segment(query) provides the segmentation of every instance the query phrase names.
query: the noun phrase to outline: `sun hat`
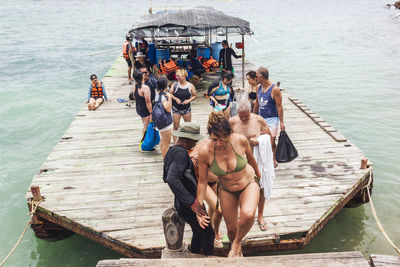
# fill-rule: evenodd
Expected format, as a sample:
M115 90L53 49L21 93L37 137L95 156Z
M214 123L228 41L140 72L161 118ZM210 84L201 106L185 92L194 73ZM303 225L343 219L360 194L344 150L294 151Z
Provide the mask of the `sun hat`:
M204 137L201 133L200 135L200 126L196 125L195 123L189 122L183 122L178 130L174 130L173 133L173 135L178 137L182 137L194 140L199 140L204 139Z
M135 55L136 58L141 57L145 57L146 55L141 52L137 52L136 57Z

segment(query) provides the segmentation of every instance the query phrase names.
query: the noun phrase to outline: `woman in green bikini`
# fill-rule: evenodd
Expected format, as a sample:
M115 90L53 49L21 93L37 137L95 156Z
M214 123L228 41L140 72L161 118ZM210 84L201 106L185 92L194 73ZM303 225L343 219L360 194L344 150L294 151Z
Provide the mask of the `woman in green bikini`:
M232 133L228 120L226 120L222 112L212 112L209 117L208 126L208 130L209 138L199 152L199 179L197 191L197 200L201 203L203 203L207 186L207 172L209 170L217 176L220 184L220 200L222 209L222 213L226 223L229 239L231 243L231 249L227 257L242 257L241 242L251 228L254 222L254 218L259 200L260 192L258 181L260 174L258 167L254 158L247 138L239 134ZM238 216L238 206L240 209L240 216Z

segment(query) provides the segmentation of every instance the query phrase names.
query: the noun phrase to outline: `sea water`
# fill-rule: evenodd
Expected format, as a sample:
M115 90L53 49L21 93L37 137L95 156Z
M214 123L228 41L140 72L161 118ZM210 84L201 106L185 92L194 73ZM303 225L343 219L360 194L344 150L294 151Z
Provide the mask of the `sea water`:
M387 2L382 0L324 1L315 0L223 1L181 1L175 2L111 0L62 1L54 0L0 0L0 205L0 260L4 258L17 240L28 220L25 194L34 176L86 100L90 74L95 73L101 78L121 51L125 35L142 14L146 14L151 4L155 7L168 5L192 7L198 4L212 6L229 14L248 20L255 34L253 38L246 38L246 58L257 65L268 67L272 81L281 81L282 86L316 112L358 146L374 164L373 201L386 231L396 244L400 246L400 185L399 181L400 127L400 11L384 8ZM279 253L302 253L359 250L366 256L371 253L394 254L377 227L368 204L354 209L344 209L302 250ZM5 266L94 266L98 260L124 257L78 235L52 244L36 238L29 228L20 245Z

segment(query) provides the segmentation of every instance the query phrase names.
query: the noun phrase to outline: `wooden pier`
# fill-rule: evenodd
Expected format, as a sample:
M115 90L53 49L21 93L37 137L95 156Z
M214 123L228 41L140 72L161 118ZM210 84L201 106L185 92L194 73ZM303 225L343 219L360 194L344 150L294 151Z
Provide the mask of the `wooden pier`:
M263 256L239 258L223 258L219 257L207 258L185 258L163 259L130 259L108 260L103 260L98 262L97 267L144 267L151 266L155 267L190 266L202 267L217 266L232 266L245 267L262 266L266 267L285 266L320 267L320 266L329 267L369 267L368 262L358 250L353 252L325 253L301 254L274 256Z
M163 211L173 205L173 196L168 186L162 179L162 161L159 151L143 153L139 151L139 142L141 137L142 123L135 110L134 104L118 103L117 98L127 99L132 86L127 83L126 70L126 63L122 58L118 58L102 80L106 87L106 92L111 101L104 103L97 111L88 111L84 104L68 129L40 168L40 172L33 178L32 185L39 186L44 200L38 207L33 228L47 231L45 225L55 225L86 237L129 257L156 258L160 256L165 243L161 218ZM287 164L279 164L272 192L272 199L266 202L265 217L269 229L262 233L256 223L243 241L243 250L245 254L264 251L298 249L303 247L352 199L368 201L365 197L365 186L372 178L372 166L361 170L360 165L364 156L360 150L321 118L296 99L283 90L283 103L287 132L298 151L299 155L297 159ZM207 117L211 109L207 98L199 97L192 105L193 121L201 126L201 130L205 134ZM224 248L215 250L217 255L226 255L229 246L224 222L220 229L225 235ZM188 244L191 237L190 227L186 227L185 240ZM30 190L26 196L28 204L33 200ZM246 69L253 68L251 64L246 64ZM240 70L239 61L234 68ZM241 84L241 80L237 79L236 83ZM83 99L86 91L82 90Z

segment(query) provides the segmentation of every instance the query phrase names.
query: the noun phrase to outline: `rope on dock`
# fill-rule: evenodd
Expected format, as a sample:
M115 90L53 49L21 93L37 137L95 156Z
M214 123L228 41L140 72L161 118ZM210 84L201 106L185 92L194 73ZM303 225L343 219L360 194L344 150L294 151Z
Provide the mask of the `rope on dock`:
M37 201L37 202L32 200L32 204L31 211L27 214L30 214L31 215L26 225L24 230L19 238L17 242L12 249L5 258L1 261L0 266L1 267L7 260L15 250L21 241L28 227L31 223L32 218L36 211L39 205L42 201L43 200ZM34 203L36 202L36 204Z
M370 193L370 186L372 182L372 171L370 171L369 175L369 179L368 183L365 187L367 190L369 201L374 218L379 228L383 234L386 239L399 255L400 255L400 250L392 241L387 234L382 225L379 219L375 210L374 206Z
M120 50L120 48L116 49L114 49L105 51L92 54L87 55L89 56L93 56L96 55L103 54L115 51Z

